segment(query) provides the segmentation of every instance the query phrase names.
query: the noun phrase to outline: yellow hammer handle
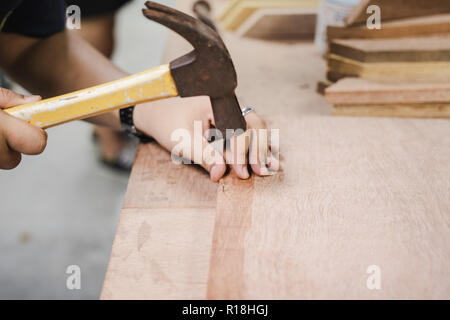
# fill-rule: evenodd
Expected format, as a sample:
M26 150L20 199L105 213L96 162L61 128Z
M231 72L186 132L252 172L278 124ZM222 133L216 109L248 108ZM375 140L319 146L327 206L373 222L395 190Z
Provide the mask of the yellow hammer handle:
M111 82L33 103L18 106L3 110L7 113L44 129L65 123L71 121L87 118L114 110L149 101L173 97L177 96L178 94L174 81L171 75L169 65L163 65L153 69Z

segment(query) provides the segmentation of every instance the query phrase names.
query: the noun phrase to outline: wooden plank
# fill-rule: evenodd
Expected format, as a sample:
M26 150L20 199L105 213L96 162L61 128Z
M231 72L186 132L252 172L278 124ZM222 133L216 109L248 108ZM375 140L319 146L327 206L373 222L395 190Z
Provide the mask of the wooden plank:
M372 39L368 40L362 39L341 39L335 40L330 43L330 53L361 62L388 62L392 63L397 62L450 61L450 34L430 37L419 37L388 39Z
M218 11L220 12L217 16L218 20L221 21L227 17L232 11L236 9L237 5L246 0L230 0L225 6L222 10Z
M318 0L275 0L243 0L232 4L232 8L227 11L227 14L222 16L221 19L222 24L225 29L235 31L240 28L245 21L260 9L272 8L297 9L317 9L318 5Z
M157 299L163 297L167 299L201 299L206 295L207 279L215 213L217 184L210 182L206 173L194 166L173 165L169 154L154 142L146 145L140 145L129 183L114 242L109 265L101 295L101 299ZM171 239L166 238L171 233Z
M363 63L352 59L348 59L334 54L328 54L328 70L342 75L374 80L407 81L413 80L418 81L446 81L450 80L450 61L428 62L396 62L392 63L388 62Z
M389 82L379 82L356 78L345 78L330 86L326 90L325 96L328 102L335 104L407 104L430 103L450 103L450 82L437 83Z
M423 104L387 104L383 105L373 104L347 104L349 105L342 104L338 104L334 106L332 111L333 115L340 116L371 117L391 117L414 118L450 118L450 103L425 103Z
M291 9L258 9L238 30L238 34L241 36L273 40L300 40L313 39L315 34L317 10Z
M245 299L244 286L246 280L243 271L245 264L245 240L247 232L252 228L252 210L254 194L254 177L246 181L240 181L233 173L221 181L225 187L218 191L217 208L215 223L208 283L207 299Z
M381 18L382 22L391 20L414 17L432 15L450 12L450 2L446 0L363 0L351 13L346 19L346 25L351 26L361 24L365 24L369 16L366 12L367 8L371 5L378 5L381 9Z
M326 80L322 80L317 83L316 92L322 95L326 95L325 94L326 89L332 85L332 83Z
M352 77L357 77L357 75L347 75L336 72L331 70L327 70L326 75L326 79L331 82L333 83L345 78Z
M213 233L217 192L217 184L210 181L207 174L198 167L177 165L172 162L170 154L157 144L153 142L139 147L129 182L121 214L100 299L200 299L206 297L210 254ZM163 61L168 62L190 51L190 44L178 37L175 33L171 33ZM189 13L190 2L182 1L179 7ZM171 239L166 238L171 234Z
M285 115L272 117L275 127L282 127L283 172L267 179L257 178L252 181L239 181L232 178L224 179L225 191L219 190L208 286L208 299L322 299L441 298L450 296L449 243L449 198L450 176L448 160L450 153L449 125L443 120L412 120L360 118L298 117L287 119ZM367 290L367 268L372 265L378 265L383 276L381 290Z
M243 38L224 32L224 39L230 49L239 77L238 95L242 105L253 105L273 128L279 128L283 159L281 172L275 176L242 181L228 175L213 191L216 195L215 213L209 214L212 198L191 194L201 204L198 212L192 201L180 196L190 207L185 209L164 198L154 204L141 201L142 197L136 197L136 209L131 200L121 214L118 230L104 287L104 298L219 298L271 299L324 298L365 299L450 298L450 201L448 195L450 188L450 128L446 120L330 117L331 107L322 97L314 92L315 84L325 72L325 65L311 43L277 43ZM161 194L169 194L183 183L182 179L174 181L164 162L156 162L153 168L141 168L146 162L139 158L154 156L153 152L163 152L152 145L140 152L130 182L149 171L161 182L152 186ZM380 266L382 283L381 290L369 290L366 285L367 268L372 265ZM185 42L169 41L170 56L177 56ZM151 228L151 241L138 236L145 221ZM198 173L192 166L184 166L179 174L185 179ZM196 185L186 187L187 192L210 180L205 176L197 176ZM159 270L166 276L151 277L154 272L150 260L158 261ZM132 191L148 193L150 188ZM271 54L248 54L267 51Z
M164 150L155 143L151 143L147 145L140 145L131 178L128 187L128 192L123 205L124 208L160 208L214 208L216 203L216 184L212 182L206 182L198 183L208 176L204 171L195 166L190 166L190 170L185 170L184 166L180 165L174 164L171 159ZM186 185L196 186L194 188L186 188ZM181 180L184 183L177 183ZM159 168L157 171L153 168ZM170 192L166 191L170 188Z
M352 38L367 39L397 38L408 37L415 37L450 33L450 13L430 16L413 18L398 20L383 22L381 29L369 29L365 26L346 27L338 26L327 26L327 38L329 42L335 39L348 39Z
M103 290L101 299L203 299L206 295L211 245L211 239L214 222L214 209L206 208L189 209L179 208L172 209L166 208L155 209L147 208L127 209L122 210Z

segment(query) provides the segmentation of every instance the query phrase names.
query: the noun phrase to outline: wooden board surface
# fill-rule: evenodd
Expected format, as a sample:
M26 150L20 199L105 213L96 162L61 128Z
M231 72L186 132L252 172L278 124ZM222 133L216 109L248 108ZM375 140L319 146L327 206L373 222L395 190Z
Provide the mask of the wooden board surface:
M239 28L238 35L242 36L272 40L310 40L314 38L316 24L317 10L291 9L259 9Z
M326 89L326 96L327 101L333 104L390 104L394 103L401 104L434 103L450 103L450 82L432 83L394 82L381 82L373 81L357 78L346 78L340 80Z
M328 71L332 71L338 74L353 77L360 77L366 79L385 81L434 81L439 82L450 81L450 61L443 61L431 62L427 61L413 62L377 62L365 63L333 54L328 54Z
M217 184L210 182L206 174L195 166L184 167L173 164L169 155L155 143L140 145L121 213L107 274L102 293L101 299L203 299L207 284L211 244L211 235L214 225Z
M227 8L221 16L221 23L225 29L235 31L240 27L256 12L260 9L265 9L269 8L276 9L308 9L310 10L317 9L318 5L318 0L241 0L239 1L231 2L229 8Z
M450 298L450 165L450 125L444 120L387 119L331 117L331 107L315 91L315 84L325 72L325 64L315 50L313 44L274 43L249 39L242 39L227 33L224 37L236 64L239 78L238 95L242 104L254 106L273 128L280 128L281 151L283 156L282 170L277 176L241 181L230 175L218 184L211 183L202 171L192 166L173 167L168 153L153 144L140 147L121 215L102 294L103 299L154 298L213 298L275 299L320 298ZM381 271L382 290L369 290L366 285L367 267L377 264ZM178 55L187 45L172 38L168 46L168 59Z
M421 104L360 104L340 105L340 104L333 106L332 115L341 116L366 117L389 117L412 118L437 118L450 119L450 103L425 103Z
M444 35L421 37L400 38L392 39L341 39L335 40L330 43L330 52L337 55L362 62L388 62L392 63L397 62L450 61L450 34Z
M414 17L432 15L450 12L450 2L447 0L363 0L351 13L346 19L346 24L349 26L361 24L365 24L369 16L366 12L367 8L371 5L378 5L381 10L381 18L382 22L397 19Z
M369 29L365 26L346 27L338 26L327 26L327 37L328 41L339 39L360 38L365 39L390 38L413 37L450 33L450 13L430 16L420 17L405 19L383 22L381 29Z

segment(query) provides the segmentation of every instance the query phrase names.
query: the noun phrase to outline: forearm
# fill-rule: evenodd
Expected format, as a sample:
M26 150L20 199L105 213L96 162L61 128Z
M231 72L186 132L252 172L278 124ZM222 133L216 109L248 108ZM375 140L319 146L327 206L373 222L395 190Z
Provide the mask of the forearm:
M5 45L0 45L0 60L3 68L20 84L29 91L46 97L50 97L111 81L127 75L118 68L81 38L74 33L68 31L64 31L46 39L38 40L13 34L0 34L0 43ZM118 110L107 114L92 118L88 121L120 129Z

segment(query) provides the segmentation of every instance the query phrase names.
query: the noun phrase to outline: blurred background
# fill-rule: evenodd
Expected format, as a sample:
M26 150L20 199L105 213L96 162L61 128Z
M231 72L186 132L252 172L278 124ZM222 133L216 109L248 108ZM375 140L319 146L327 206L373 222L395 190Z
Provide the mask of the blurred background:
M25 156L19 167L12 171L0 171L0 299L95 299L99 297L105 274L119 214L128 181L127 171L114 170L99 161L99 152L92 138L93 125L79 121L48 130L48 145L44 154L30 159ZM160 64L167 35L166 29L144 18L141 13L145 0L134 0L120 8L117 13L115 31L115 48L112 59L120 67L130 73L138 72ZM66 267L77 264L81 269L81 290L66 290ZM163 4L172 5L173 0L158 0ZM13 84L13 91L23 91Z

